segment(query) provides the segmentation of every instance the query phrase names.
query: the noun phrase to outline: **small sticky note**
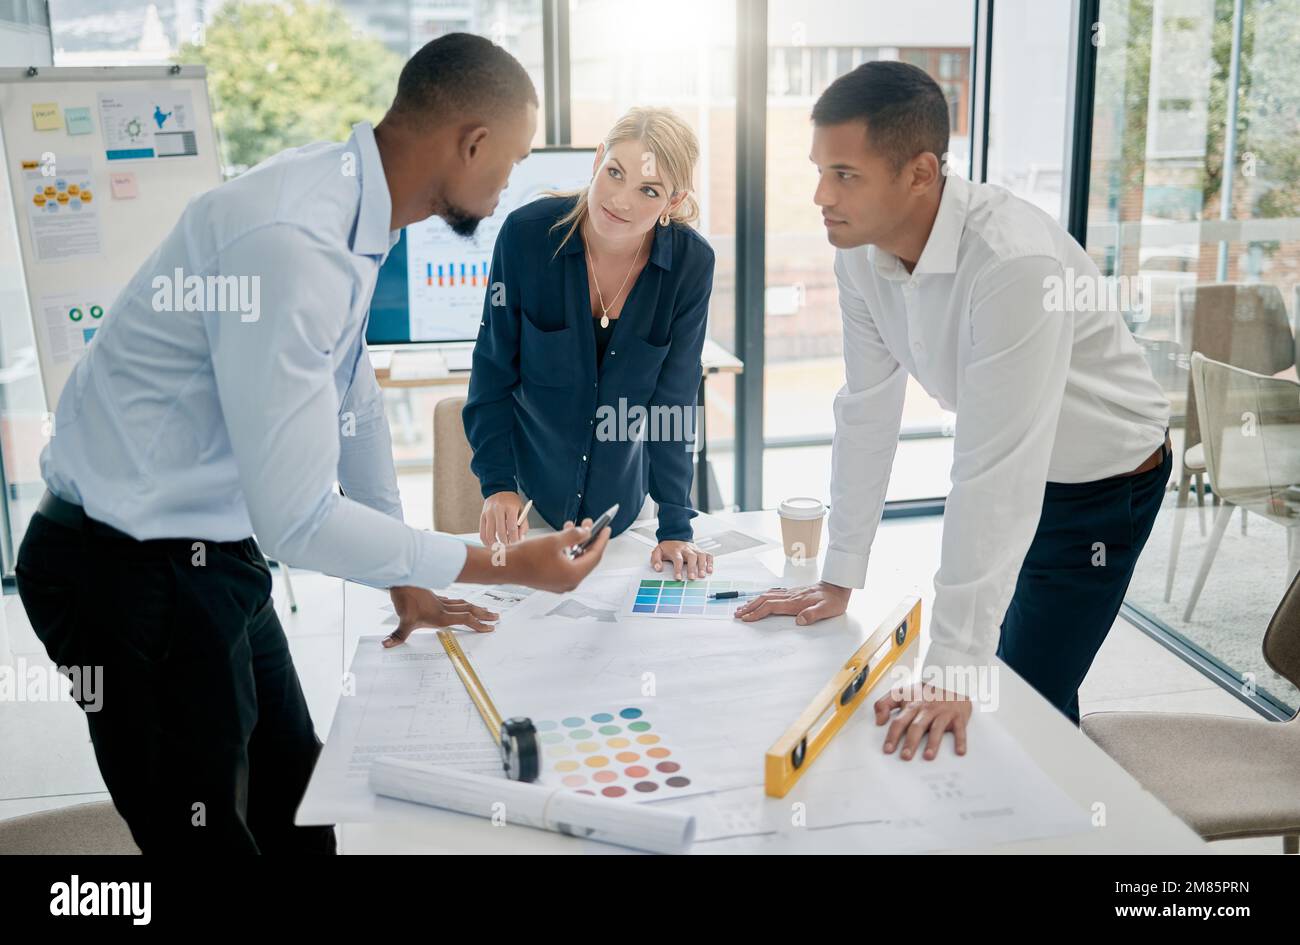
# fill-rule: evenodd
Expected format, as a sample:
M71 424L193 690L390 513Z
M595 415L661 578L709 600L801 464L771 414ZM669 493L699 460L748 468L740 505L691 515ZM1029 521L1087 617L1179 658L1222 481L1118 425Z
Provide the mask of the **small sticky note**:
M90 109L85 106L65 109L64 116L68 135L75 135L86 134L94 132Z
M39 103L31 105L34 130L58 130L62 124L58 103Z
M137 180L135 172L113 172L110 176L111 193L115 199L132 199L138 196Z

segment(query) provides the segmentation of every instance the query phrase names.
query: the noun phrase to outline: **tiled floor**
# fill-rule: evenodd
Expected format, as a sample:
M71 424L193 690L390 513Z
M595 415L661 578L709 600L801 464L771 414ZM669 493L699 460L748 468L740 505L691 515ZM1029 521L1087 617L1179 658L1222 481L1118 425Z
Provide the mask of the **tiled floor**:
M106 798L80 710L72 703L0 703L0 819L40 810ZM1080 701L1084 712L1125 709L1199 712L1247 717L1253 714L1247 707L1122 619L1112 630L1082 688ZM333 712L343 665L341 582L323 575L294 571L291 575L299 604L299 612L290 614L282 576L276 575L275 596L312 714L323 736ZM23 658L28 666L49 664L15 596L4 598L8 641L0 637L0 658L8 651L14 660ZM426 525L432 517L428 474L400 477L408 521ZM1278 853L1281 849L1280 839L1221 843L1224 852Z

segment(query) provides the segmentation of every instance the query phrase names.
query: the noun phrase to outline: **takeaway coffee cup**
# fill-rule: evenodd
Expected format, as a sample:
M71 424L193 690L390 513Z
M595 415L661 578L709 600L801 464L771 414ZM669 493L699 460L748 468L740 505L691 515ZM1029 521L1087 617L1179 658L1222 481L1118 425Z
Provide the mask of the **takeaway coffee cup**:
M779 512L785 553L788 558L811 559L817 555L826 507L820 500L809 497L792 497L780 503Z

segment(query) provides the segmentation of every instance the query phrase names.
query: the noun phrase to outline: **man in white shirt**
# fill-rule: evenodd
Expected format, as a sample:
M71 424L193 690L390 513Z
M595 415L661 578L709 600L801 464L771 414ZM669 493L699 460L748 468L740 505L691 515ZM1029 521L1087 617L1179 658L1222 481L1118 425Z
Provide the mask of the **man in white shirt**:
M883 750L934 756L947 730L963 754L975 683L997 656L1078 724L1078 686L1113 623L1159 506L1172 464L1167 432L1170 407L1117 309L1103 304L1115 296L1087 254L1052 217L1004 190L943 172L949 134L947 104L937 84L922 69L899 62L870 62L837 79L815 104L812 158L820 176L815 196L833 246L843 322L846 383L836 397L828 546L820 584L761 595L737 610L742 620L792 614L801 626L844 613L852 588L862 588L897 443L908 374L957 418L952 470L922 685L881 698L874 707L879 725L892 719Z
M143 851L334 852L332 827L295 827L293 819L320 747L271 596L271 575L259 545L284 562L388 589L400 624L384 645L399 645L415 628L460 625L485 632L496 614L431 592L452 582L525 584L550 590L570 590L599 560L609 533L573 561L564 550L588 535L585 526L521 543L505 555L404 524L383 400L365 348L365 329L377 273L403 226L437 215L464 236L492 212L515 164L527 155L536 129L537 97L526 72L506 51L483 37L451 32L425 45L403 68L393 106L377 127L358 121L348 141L293 148L191 201L174 228L131 279L59 397L54 434L41 459L47 490L23 540L16 567L17 586L36 633L58 666L101 666L109 696L85 717L110 796Z

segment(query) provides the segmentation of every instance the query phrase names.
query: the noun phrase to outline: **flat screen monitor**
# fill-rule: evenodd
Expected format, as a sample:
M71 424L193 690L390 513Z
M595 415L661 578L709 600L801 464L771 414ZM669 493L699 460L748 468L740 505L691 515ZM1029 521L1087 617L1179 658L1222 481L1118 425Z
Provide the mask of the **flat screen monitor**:
M570 190L589 183L595 151L589 148L538 148L514 169L493 215L481 221L473 238L458 237L442 219L435 216L405 228L379 271L367 329L368 345L424 344L475 341L481 319L492 253L499 228L509 212L551 190Z

